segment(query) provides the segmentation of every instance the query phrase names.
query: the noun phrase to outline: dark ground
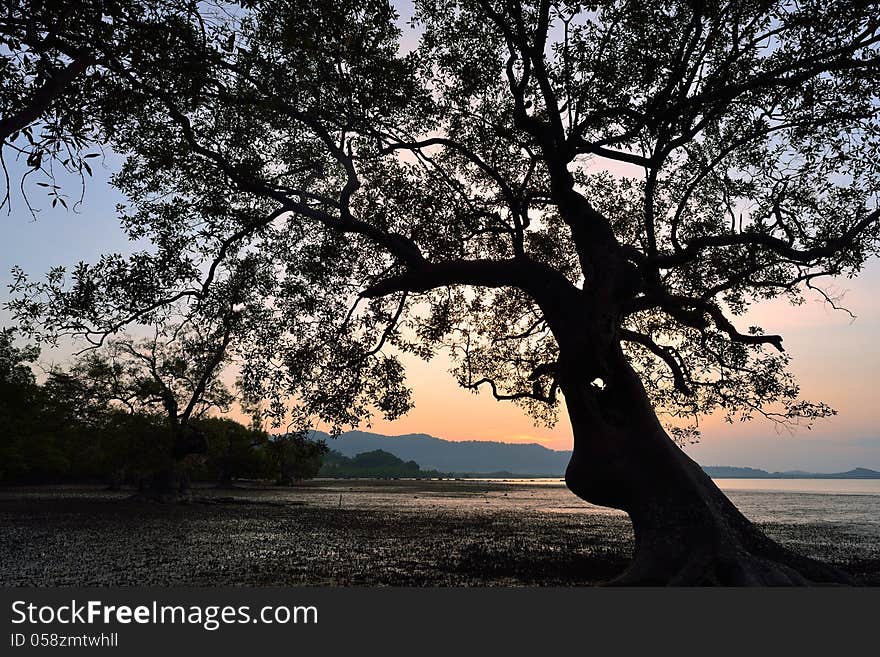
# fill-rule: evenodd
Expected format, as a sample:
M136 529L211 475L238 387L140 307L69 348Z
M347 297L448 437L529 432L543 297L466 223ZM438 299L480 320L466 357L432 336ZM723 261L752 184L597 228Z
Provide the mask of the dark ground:
M359 585L435 586L586 585L607 581L625 568L632 550L632 530L626 515L586 505L559 486L464 482L372 481L343 482L335 481L284 489L257 486L230 490L198 489L200 501L187 504L156 504L127 500L131 492L113 493L94 487L17 488L0 490L0 586L231 585ZM833 563L873 585L880 585L880 542L873 529L825 522L761 524L768 534L799 551Z

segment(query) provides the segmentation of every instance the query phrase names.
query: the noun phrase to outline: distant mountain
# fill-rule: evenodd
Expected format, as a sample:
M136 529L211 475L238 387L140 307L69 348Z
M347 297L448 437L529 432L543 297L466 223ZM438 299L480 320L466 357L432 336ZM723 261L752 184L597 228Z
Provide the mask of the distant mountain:
M704 470L713 478L796 479L880 479L880 472L864 468L856 468L842 473L817 473L800 471L769 472L764 470L745 467L719 466L704 466Z
M327 439L329 447L350 458L365 452L383 450L405 461L414 461L424 470L437 470L441 472L499 476L563 477L571 452L562 450L552 450L534 443L508 443L484 441L450 441L423 434L391 436L359 431L348 432L333 440L324 432L312 431L313 438ZM797 471L775 472L752 468L724 466L707 466L703 469L711 476L717 478L816 478L839 479L879 479L880 472L859 467L843 473L813 473Z
M392 454L405 461L414 461L425 470L438 470L443 472L497 475L503 472L514 476L563 477L571 452L552 450L534 443L522 444L482 441L450 441L423 434L413 434L398 436L389 436L352 430L333 440L324 432L312 432L314 438L328 439L329 447L350 458L360 453L381 450Z

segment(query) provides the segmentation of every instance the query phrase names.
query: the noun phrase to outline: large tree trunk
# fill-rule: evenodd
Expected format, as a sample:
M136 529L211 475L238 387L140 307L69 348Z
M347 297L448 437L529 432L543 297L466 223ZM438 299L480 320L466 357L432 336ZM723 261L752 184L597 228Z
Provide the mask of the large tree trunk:
M561 377L574 435L574 449L565 480L571 491L588 502L624 510L632 519L635 535L635 547L633 563L615 583L643 585L667 584L676 585L799 585L815 583L854 583L845 572L796 554L769 539L737 510L702 469L669 438L658 420L641 382L618 346L601 358L604 388L584 382L586 372Z

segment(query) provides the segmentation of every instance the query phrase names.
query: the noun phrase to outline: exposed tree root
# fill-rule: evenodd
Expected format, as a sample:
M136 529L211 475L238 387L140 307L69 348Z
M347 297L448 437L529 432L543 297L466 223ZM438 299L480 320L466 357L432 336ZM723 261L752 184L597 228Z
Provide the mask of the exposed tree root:
M627 586L654 586L658 585L683 586L846 586L860 585L857 579L835 567L795 553L762 536L761 545L748 547L740 543L721 545L704 544L691 547L673 563L654 554L647 547L638 551L630 567L609 584Z

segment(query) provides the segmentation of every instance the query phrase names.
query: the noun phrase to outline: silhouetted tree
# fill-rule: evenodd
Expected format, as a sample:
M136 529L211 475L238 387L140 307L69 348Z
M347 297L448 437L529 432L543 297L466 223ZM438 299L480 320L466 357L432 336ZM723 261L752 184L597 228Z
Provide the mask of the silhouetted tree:
M575 446L565 481L583 500L627 510L634 523L637 552L623 582L782 584L841 580L840 572L782 549L746 520L669 435L657 414L684 419L719 410L731 419L762 414L781 422L807 422L833 412L826 405L801 400L779 337L736 321L755 300L783 297L799 304L823 276L854 275L876 250L880 227L879 14L877 2L626 1L418 0L414 6L419 42L402 42L395 11L386 0L247 2L239 10L144 0L112 35L71 22L70 35L26 44L69 65L83 42L112 97L85 95L82 107L96 101L95 133L128 159L113 182L131 200L122 213L125 229L156 247L132 258L110 257L34 284L19 272L12 311L49 331L98 337L178 299L203 299L224 264L247 253L264 305L243 315L243 383L277 415L325 421L336 431L380 413L391 419L409 410L410 401L397 351L429 358L442 347L453 355L460 384L519 404L540 420L553 421L564 396ZM693 427L682 422L670 428L678 438L693 436ZM67 30L32 23L40 35Z
M121 338L111 340L103 350L89 352L72 370L73 376L85 381L93 399L107 403L120 402L133 413L162 414L168 429L159 447L159 452L165 455L165 462L151 475L150 494L161 496L175 489L185 493L188 486L185 461L187 456L207 453L207 443L202 430L195 422L212 409L226 411L235 399L220 377L229 357L228 351L233 329L233 321L221 321L218 326L206 327L195 325L178 326L174 331L156 331L153 337L145 339Z

